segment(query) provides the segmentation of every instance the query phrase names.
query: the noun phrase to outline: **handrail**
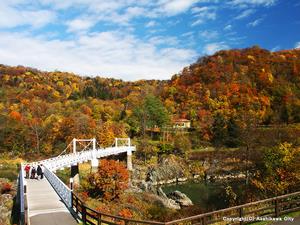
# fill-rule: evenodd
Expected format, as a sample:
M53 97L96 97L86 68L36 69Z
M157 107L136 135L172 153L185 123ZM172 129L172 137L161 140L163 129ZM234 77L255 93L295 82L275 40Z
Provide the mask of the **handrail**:
M30 224L29 223L28 213L27 200L27 183L25 179L24 169L24 165L22 162L20 165L20 170L18 176L18 201L20 202L18 202L20 209L20 219L19 221L20 225Z
M24 174L24 167L22 163L20 166L20 169L18 177L18 188L19 186L18 192L19 196L20 214L20 223L21 225L25 224L26 219L25 212L25 197L26 199L25 193L26 195L24 185L25 185Z
M106 224L124 224L120 222L124 222L126 224L130 223L139 224L162 225L185 224L185 223L192 224L199 224L203 225L212 224L216 222L222 222L225 224L229 223L223 220L223 216L232 217L236 217L241 218L247 215L265 216L268 215L279 217L281 215L288 212L296 211L300 210L300 191L289 194L279 196L245 204L215 211L201 214L176 220L165 222L152 221L142 220L136 220L97 211L86 206L82 200L72 192L72 204L71 208L78 217L82 220L83 224L95 225ZM259 204L271 203L271 206L260 207ZM242 224L246 224L247 222L241 220L237 223ZM254 210L250 207L259 207L260 208ZM281 201L283 200L288 200L285 202ZM296 200L291 198L296 197ZM272 211L270 214L270 210ZM229 213L228 215L225 213Z
M45 176L54 189L61 198L63 201L67 206L67 207L71 207L71 189L67 186L51 171L45 166L44 167L44 172Z
M61 168L66 167L79 162L91 160L92 159L96 156L97 158L104 157L109 155L113 155L118 154L129 151L135 151L137 147L133 146L120 146L118 147L114 147L104 148L93 150L84 151L62 155L55 157L31 163L30 165L35 165L42 164L47 166L49 170L54 171Z

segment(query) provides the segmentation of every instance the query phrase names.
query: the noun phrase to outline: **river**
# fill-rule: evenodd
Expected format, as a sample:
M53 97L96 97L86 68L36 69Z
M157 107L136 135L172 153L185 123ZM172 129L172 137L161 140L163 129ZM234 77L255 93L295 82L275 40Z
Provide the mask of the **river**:
M242 195L242 187L243 185L241 181L237 181L229 183L219 182L213 182L215 183L201 181L197 182L189 181L190 182L180 183L176 184L166 185L162 187L163 191L167 194L171 192L176 190L180 191L184 193L191 199L194 204L199 206L206 211L209 211L228 207L228 202L226 194L226 188L229 184L238 196Z

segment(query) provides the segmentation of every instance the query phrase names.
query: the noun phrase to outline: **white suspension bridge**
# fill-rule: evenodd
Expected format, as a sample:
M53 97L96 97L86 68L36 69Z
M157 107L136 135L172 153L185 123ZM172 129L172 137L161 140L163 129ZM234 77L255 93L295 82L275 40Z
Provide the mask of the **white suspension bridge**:
M74 176L70 180L72 181L78 174L78 164L85 162L90 161L92 167L98 167L98 159L104 157L126 153L127 155L127 169L132 171L132 152L136 150L135 146L131 145L130 138L116 138L113 146L106 148L97 148L97 143L95 138L91 139L74 139L59 156L35 162L29 163L30 167L42 164L44 168L44 174L46 178L41 180L31 179L25 179L24 169L25 165L22 163L19 178L19 194L21 217L21 224L36 225L66 225L77 224L77 222L72 216L72 190L59 179L55 174L56 170L62 169L67 167L71 167L71 176ZM78 151L78 144L84 147L82 150ZM72 153L67 152L71 148ZM72 170L74 170L76 174L72 174Z

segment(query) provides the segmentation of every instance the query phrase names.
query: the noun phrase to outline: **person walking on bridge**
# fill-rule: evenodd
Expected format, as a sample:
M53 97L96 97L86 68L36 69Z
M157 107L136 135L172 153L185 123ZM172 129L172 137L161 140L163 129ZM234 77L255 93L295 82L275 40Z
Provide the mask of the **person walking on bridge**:
M37 167L37 179L39 179L39 177L40 177L42 173L42 170L39 164Z
M24 169L26 173L26 179L28 179L29 178L30 166L31 165L27 164Z
M31 172L31 178L30 176L31 179L35 179L36 169L33 165L32 167Z
M38 165L37 170L37 177L38 179L40 175L40 179L43 179L43 168L42 164L40 165Z

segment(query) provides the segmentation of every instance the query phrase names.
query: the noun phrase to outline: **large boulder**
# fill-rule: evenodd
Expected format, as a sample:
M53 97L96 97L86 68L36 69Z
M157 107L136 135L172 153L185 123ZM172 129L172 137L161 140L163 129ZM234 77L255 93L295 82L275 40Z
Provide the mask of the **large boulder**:
M164 191L163 191L161 187L160 186L157 190L157 194L161 199L161 203L162 203L164 207L171 209L176 209L174 210L181 209L180 204L175 201L172 199L168 198Z
M162 198L162 203L164 206L165 207L170 209L174 209L176 210L181 209L181 208L180 204L175 201L175 200L167 198Z
M167 193L168 198L173 200L181 206L189 206L193 205L193 204L190 198L189 198L183 193L177 190L173 192L172 192L168 194Z

